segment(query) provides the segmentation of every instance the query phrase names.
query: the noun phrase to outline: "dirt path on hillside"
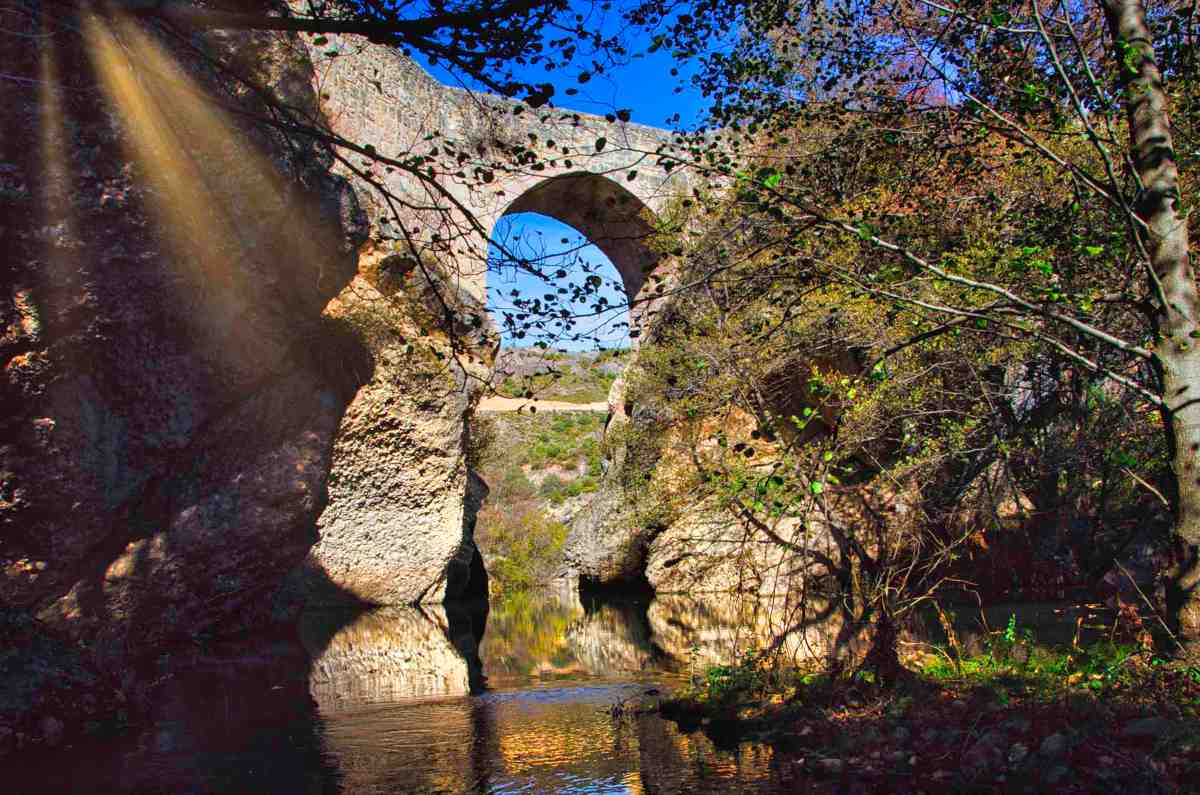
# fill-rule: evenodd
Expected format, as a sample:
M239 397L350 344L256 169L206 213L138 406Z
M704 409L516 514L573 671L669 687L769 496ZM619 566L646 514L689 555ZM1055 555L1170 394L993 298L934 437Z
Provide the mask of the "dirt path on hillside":
M478 411L485 412L515 412L521 409L526 412L530 412L534 408L539 412L556 412L575 411L608 412L607 402L580 403L546 400L534 400L519 398L512 398L497 396L489 396L482 399L478 407Z

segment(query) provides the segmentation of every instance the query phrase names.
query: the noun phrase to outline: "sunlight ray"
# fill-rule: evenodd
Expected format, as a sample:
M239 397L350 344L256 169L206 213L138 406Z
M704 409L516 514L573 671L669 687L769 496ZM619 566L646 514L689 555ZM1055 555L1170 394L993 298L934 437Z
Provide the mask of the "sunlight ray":
M250 295L255 286L247 281L267 271L260 263L281 260L309 266L299 271L321 274L322 259L337 251L336 241L312 207L300 202L272 163L259 153L204 91L136 21L119 17L107 21L90 14L86 20L93 59L105 91L125 122L129 152L149 185L148 202L171 249L185 266L180 269L181 287L195 290L198 297L217 290ZM224 311L239 311L227 305Z

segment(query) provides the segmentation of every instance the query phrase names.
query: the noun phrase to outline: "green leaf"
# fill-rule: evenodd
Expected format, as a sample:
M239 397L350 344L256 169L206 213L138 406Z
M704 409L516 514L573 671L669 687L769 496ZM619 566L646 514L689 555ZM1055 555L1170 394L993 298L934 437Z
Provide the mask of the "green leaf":
M767 176L763 181L763 184L768 188L776 188L781 182L782 178L782 174L776 171Z
M810 485L810 490L813 495L819 495L823 493L824 487L822 483L818 482L811 482Z
M1103 245L1090 245L1085 247L1085 251L1088 256L1098 256L1103 253L1104 247Z
M313 45L318 46L325 46L328 42L328 37L321 35L323 36L318 36L312 40Z
M605 147L607 143L607 139L604 137L599 137L595 142L595 150L598 152L602 151Z

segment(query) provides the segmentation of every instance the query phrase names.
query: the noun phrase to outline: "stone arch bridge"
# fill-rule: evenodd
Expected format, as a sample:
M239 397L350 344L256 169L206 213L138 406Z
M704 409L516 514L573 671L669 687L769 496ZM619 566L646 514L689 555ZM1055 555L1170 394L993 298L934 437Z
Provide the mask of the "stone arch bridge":
M331 130L345 140L369 146L385 157L414 158L433 178L365 159L358 175L349 174L366 209L375 238L392 239L399 248L433 252L440 262L450 262L458 288L478 301L486 303L487 249L493 226L503 215L534 211L571 225L605 253L620 273L636 325L646 303L636 300L661 258L652 241L656 220L676 198L691 192L687 171L664 166L672 135L664 130L562 109L533 109L515 102L445 86L391 48L369 44L355 37L332 37L318 48L310 45L315 87ZM473 541L474 515L487 489L463 464L463 439L473 404L469 387L436 404L436 412L395 402L386 367L361 389L349 410L335 451L330 483L330 502L318 522L320 538L308 558L317 580L376 603L438 601L479 588L482 565ZM392 409L377 411L388 400Z
M332 130L346 140L371 145L380 154L427 158L420 167L432 167L444 196L431 191L428 182L407 171L377 165L366 170L396 199L390 206L377 196L369 204L375 228L386 236L401 237L397 217L423 246L432 246L431 235L453 243L453 258L464 288L479 299L486 295L486 241L499 217L518 212L538 212L573 226L607 255L619 272L630 299L635 297L659 259L649 244L654 222L672 199L691 190L687 170L664 167L665 154L674 144L667 130L556 108L533 109L521 103L443 85L393 48L367 43L356 37L331 37L325 45L309 48L315 67L315 83ZM432 212L410 209L434 204L441 209Z

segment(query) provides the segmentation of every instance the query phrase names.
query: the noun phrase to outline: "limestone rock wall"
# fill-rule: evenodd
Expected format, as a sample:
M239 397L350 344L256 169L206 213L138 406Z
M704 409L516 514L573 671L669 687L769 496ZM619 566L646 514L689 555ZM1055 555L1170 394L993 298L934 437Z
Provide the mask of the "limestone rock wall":
M2 275L0 353L0 600L95 642L96 654L120 656L127 648L259 623L269 616L272 592L312 545L341 414L359 384L341 374L342 348L362 345L322 333L321 309L353 276L365 224L352 186L331 172L329 152L310 142L287 142L260 127L248 126L151 77L154 68L251 113L263 110L251 91L139 29L89 28L88 45L63 32L16 56L12 68L42 82L39 92L6 80L0 90L7 111L0 123ZM254 76L297 107L315 108L308 59L283 36L213 36L201 44L210 56L231 63L252 52ZM145 58L143 75L121 61L116 36ZM18 30L22 19L3 21Z
M360 388L342 416L333 448L328 483L328 503L317 522L318 539L297 575L309 603L343 603L348 600L382 604L430 603L487 591L478 571L472 583L474 515L480 499L470 500L471 478L465 456L467 423L488 368L484 360L447 354L441 359L408 343L421 336L416 310L402 301L403 295L386 295L361 275L326 310L328 316L355 326L377 329L367 337L373 363L372 377ZM382 312L380 306L387 306L395 315Z

